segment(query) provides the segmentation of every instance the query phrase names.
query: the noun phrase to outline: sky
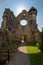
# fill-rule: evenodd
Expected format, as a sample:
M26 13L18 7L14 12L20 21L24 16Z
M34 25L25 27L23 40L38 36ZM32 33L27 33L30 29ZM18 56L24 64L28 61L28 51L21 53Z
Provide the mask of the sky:
M29 11L29 10L32 6L36 8L38 12L37 13L37 20L38 28L41 32L43 25L43 0L0 0L0 26L1 28L2 18L3 14L5 10L5 8L9 8L12 12L13 11L14 14L17 18L17 16L22 10L26 10Z

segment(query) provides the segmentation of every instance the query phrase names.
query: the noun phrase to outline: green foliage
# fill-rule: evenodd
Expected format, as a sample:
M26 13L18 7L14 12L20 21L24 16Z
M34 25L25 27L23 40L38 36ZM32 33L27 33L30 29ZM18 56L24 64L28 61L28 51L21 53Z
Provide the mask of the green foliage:
M32 40L32 43L35 44L38 42L36 40Z
M41 43L38 43L37 41L36 46L39 48L41 45Z
M8 48L9 48L10 51L15 50L15 47L17 49L20 45L21 42L16 40L13 40L12 43L9 43L9 41L5 43L7 44L3 44L0 48L0 52L7 52Z
M37 41L36 40L32 40L31 42L27 42L27 44L30 43L30 45L32 45L36 46Z
M39 32L41 33L41 44L40 49L43 53L43 32Z

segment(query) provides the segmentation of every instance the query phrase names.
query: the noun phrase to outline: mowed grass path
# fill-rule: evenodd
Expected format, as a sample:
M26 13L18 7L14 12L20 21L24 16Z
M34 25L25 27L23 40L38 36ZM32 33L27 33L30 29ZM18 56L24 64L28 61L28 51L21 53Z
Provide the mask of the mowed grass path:
M27 43L26 42L27 50L29 54L31 65L43 65L43 54L36 45L35 45L31 43Z

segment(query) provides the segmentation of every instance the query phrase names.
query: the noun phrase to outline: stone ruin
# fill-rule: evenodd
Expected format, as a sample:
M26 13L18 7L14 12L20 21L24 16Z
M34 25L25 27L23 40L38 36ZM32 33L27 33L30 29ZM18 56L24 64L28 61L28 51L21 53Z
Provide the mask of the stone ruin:
M29 41L35 40L40 42L41 41L41 37L40 32L38 29L37 22L36 24L37 11L34 7L30 7L32 8L27 12L26 10L23 10L16 18L13 12L9 9L5 9L5 10L2 17L3 19L2 24L0 30L0 45L5 43L9 40L11 43L12 41L13 40L18 40L19 41L24 40L26 42L31 42ZM26 20L27 22L27 24L23 26L19 23L23 20Z

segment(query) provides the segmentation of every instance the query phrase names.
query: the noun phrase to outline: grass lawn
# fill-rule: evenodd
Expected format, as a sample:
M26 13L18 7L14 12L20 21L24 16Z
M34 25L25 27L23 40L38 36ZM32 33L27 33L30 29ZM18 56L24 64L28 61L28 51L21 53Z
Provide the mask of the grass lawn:
M43 54L39 49L37 46L32 43L28 43L26 44L27 46L27 50L29 54L31 65L43 65Z

